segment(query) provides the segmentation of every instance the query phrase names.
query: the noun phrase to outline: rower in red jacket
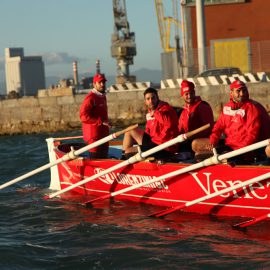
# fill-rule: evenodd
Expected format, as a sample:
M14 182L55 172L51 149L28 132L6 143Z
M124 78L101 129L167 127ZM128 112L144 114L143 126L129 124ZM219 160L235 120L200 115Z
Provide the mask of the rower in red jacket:
M179 118L178 124L179 134L187 133L209 123L211 128L205 130L195 135L190 139L180 144L179 143L179 147L180 152L187 152L192 153L192 149L191 144L193 139L199 138L203 138L208 137L211 133L211 129L214 123L213 112L211 106L207 102L202 100L200 96L195 96L195 85L191 82L187 80L183 80L181 84L181 89L180 93L185 102L183 109Z
M106 79L104 74L96 74L93 79L93 84L94 88L88 93L83 102L80 109L80 118L82 122L82 128L84 141L88 144L93 143L109 135L109 129L110 125L108 121L108 117L107 102L105 94L106 86ZM93 158L107 158L109 145L110 144L106 143L90 150L90 156Z
M144 98L145 104L148 109L148 112L146 116L146 126L145 131L141 129L137 128L130 131L125 134L123 142L123 150L125 154L132 155L138 151L136 147L133 147L134 144L138 144L143 152L148 150L154 147L170 140L174 138L178 135L177 122L177 114L174 108L167 103L163 101L159 100L158 94L156 89L152 88L147 88L144 93ZM161 159L171 157L173 153L177 152L178 148L176 145L170 147L158 152L154 155L156 158Z
M159 101L157 106L154 111L148 108L148 112L146 115L146 123L145 132L151 137L151 141L158 145L170 140L177 136L177 128L175 128L175 122L177 119L177 115L174 109L167 103L163 101ZM177 151L177 147L174 145L170 147L167 149L171 152Z
M248 90L245 84L239 80L235 80L230 86L230 100L223 108L223 110L218 120L214 126L209 139L202 139L194 140L193 145L193 150L197 153L199 153L211 150L216 147L219 152L234 150L247 146L256 142L261 138L260 132L261 130L261 120L259 110L252 100L250 100ZM220 144L220 140L222 136L225 136L224 144Z

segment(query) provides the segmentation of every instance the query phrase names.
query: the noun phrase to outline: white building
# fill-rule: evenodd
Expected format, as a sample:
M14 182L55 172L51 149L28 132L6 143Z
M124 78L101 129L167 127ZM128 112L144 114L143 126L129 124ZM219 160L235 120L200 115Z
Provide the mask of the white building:
M7 95L12 91L18 92L21 96L28 95L35 95L39 89L45 89L45 75L44 64L41 56L24 56L24 52L23 48L5 48L5 65L6 81Z

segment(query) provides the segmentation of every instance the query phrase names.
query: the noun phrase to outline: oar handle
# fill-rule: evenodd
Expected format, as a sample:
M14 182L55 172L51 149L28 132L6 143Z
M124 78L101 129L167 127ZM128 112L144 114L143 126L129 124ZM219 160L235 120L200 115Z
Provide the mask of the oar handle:
M189 138L198 133L209 128L210 126L209 122L208 124L205 125L201 127L186 133L187 134L185 134L187 138Z
M131 126L130 126L123 130L119 131L118 131L114 133L115 137L118 137L127 132L138 127L138 124L136 124Z
M79 149L80 150L72 151L72 150L64 156L66 157L64 161L77 158L77 156L78 156L84 152L89 151L89 150L98 146L111 140L116 138L130 130L135 128L138 127L138 124L137 124L129 127L120 131L114 133L95 142L84 147Z
M70 137L61 137L53 138L54 141L71 140L72 139L81 139L84 137L82 136L72 136Z

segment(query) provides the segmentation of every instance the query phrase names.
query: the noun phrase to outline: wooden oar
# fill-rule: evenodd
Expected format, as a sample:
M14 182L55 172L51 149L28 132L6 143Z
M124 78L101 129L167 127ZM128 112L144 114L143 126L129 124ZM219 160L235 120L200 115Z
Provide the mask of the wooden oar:
M241 222L232 226L235 228L245 228L258 223L265 220L270 219L270 213L269 213L262 215L246 221Z
M140 183L108 194L99 197L89 201L85 202L86 204L90 204L96 201L107 199L139 188L144 186L149 185L155 182L162 181L162 180L177 176L182 174L188 172L204 167L221 163L225 159L231 158L241 154L247 153L247 152L255 150L259 148L264 147L270 143L270 139L268 139L245 147L240 149L229 152L225 154L219 155L215 155L201 162L185 167L158 177L145 182Z
M81 139L84 137L80 135L79 136L75 136L65 137L61 137L53 138L54 141L59 141L68 140L77 139Z
M68 153L62 157L53 162L49 163L38 168L21 176L7 182L1 185L0 184L0 189L2 189L20 181L34 175L38 173L54 166L65 161L66 161L77 158L79 155L89 150L105 143L111 140L116 138L130 130L134 129L134 128L138 127L138 124L129 127L123 130L119 131L118 131L103 138L95 142L77 150L76 151L72 150Z
M238 184L231 187L229 187L213 193L185 203L180 205L166 210L160 211L150 215L150 216L155 217L161 217L169 214L178 210L180 210L193 205L212 198L218 196L219 196L232 191L257 182L270 178L270 173L267 173L251 179Z
M87 183L87 182L95 180L97 178L116 170L131 164L141 161L147 157L159 151L175 144L183 141L197 133L202 131L210 127L210 125L208 124L204 126L192 131L185 134L182 134L175 138L144 152L140 152L126 160L101 172L76 183L63 189L44 197L46 199L54 198L55 197L66 192L79 186Z

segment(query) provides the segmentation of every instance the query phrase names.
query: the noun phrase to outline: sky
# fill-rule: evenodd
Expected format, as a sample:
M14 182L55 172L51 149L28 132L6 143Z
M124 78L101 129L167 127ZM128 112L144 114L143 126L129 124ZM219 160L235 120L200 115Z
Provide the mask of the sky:
M113 17L112 0L0 0L0 81L2 81L5 75L4 66L4 49L8 47L23 47L25 56L40 55L45 63L45 72L46 76L60 76L64 78L72 74L72 64L73 60L77 60L79 73L88 73L91 77L95 71L95 65L96 59L100 59L101 63L101 71L109 75L116 75L116 60L111 57L110 47L111 45L111 36L114 30L113 23ZM160 53L162 52L158 27L157 18L155 10L154 0L126 0L127 15L130 26L130 31L135 32L135 38L137 50L137 54L134 58L134 65L130 66L130 72L144 68L157 70L161 70Z

